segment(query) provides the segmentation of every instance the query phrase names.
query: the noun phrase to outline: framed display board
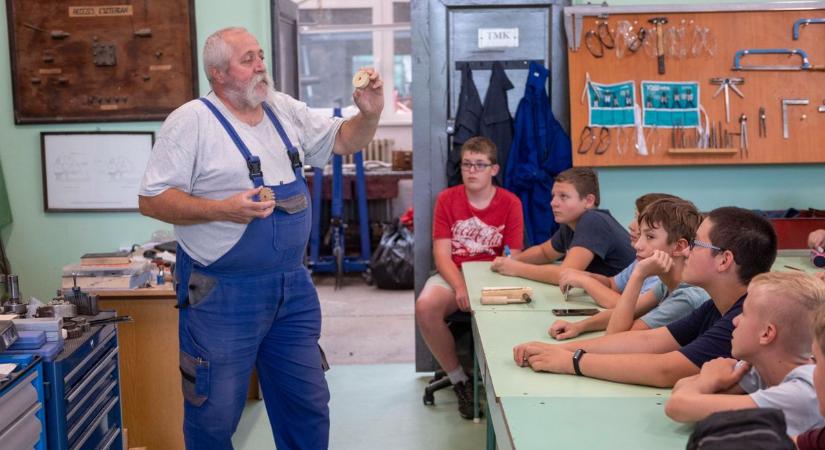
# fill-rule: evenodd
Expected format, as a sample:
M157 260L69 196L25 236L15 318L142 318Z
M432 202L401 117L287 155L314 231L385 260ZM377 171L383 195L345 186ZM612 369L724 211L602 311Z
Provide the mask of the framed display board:
M9 37L15 123L89 122L163 120L173 109L198 95L195 43L194 0L178 0L133 2L113 2L109 0L85 0L81 2L65 0L6 0Z
M41 154L45 212L114 211L137 211L139 186L150 155L154 140L154 132L41 132Z
M825 89L825 1L801 1L763 4L588 6L567 7L564 13L568 44L571 127L574 166L643 166L825 163Z

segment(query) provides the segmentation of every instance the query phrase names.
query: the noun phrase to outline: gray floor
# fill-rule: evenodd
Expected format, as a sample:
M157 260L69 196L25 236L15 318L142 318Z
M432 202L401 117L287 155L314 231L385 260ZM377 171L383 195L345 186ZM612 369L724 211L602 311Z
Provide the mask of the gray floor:
M327 376L331 394L330 411L331 421L330 448L334 450L411 449L438 449L475 450L485 448L486 423L475 424L458 416L455 395L448 389L436 393L435 406L424 406L421 399L429 374L419 374L414 372L414 307L412 291L383 291L367 286L357 277L345 278L343 290L334 291L333 279L316 278L324 318L321 341L332 367ZM275 448L263 401L249 401L232 442L237 450L254 450Z

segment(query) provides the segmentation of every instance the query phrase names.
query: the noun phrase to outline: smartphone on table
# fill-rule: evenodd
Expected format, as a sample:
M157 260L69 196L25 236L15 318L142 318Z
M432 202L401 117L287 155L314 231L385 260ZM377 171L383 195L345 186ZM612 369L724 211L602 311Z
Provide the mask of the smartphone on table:
M593 308L566 308L564 309L552 309L552 313L557 316L591 316L597 314L599 311L599 309Z

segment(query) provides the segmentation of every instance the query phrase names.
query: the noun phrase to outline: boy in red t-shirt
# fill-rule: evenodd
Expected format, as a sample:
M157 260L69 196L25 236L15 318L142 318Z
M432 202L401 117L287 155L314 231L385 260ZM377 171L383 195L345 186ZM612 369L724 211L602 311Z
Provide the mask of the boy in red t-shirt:
M459 401L459 412L466 420L473 417L473 389L457 358L453 337L444 319L459 310L469 312L470 306L467 288L460 270L463 262L470 261L491 261L502 254L506 245L515 255L523 248L523 219L521 202L516 196L502 188L494 186L492 181L499 171L495 145L489 138L477 137L467 140L461 149L461 171L463 183L441 192L437 199L434 214L433 239L433 252L437 272L428 279L416 303L416 319L423 338L442 368L450 378Z

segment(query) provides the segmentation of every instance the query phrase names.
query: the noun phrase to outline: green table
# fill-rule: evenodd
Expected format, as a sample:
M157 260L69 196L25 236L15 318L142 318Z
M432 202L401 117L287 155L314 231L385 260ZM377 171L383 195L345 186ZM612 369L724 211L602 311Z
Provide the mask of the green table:
M501 400L512 448L523 449L597 449L634 450L647 448L652 449L683 449L693 427L671 421L664 413L664 400L660 398L595 398L552 398L532 397L506 397Z
M504 276L490 270L490 262L469 262L462 265L462 269L465 281L467 285L471 306L474 311L486 310L497 311L549 311L554 308L591 308L596 306L595 301L581 289L573 289L568 296L568 302L564 302L561 291L557 286L516 277L510 277ZM514 287L529 287L533 289L532 302L527 304L493 305L482 305L480 301L481 294L483 287Z
M529 341L557 342L547 334L548 327L557 319L550 311L555 308L594 307L594 301L580 290L574 290L566 302L557 286L501 275L489 270L490 263L464 263L463 270L473 310L473 326L476 359L485 385L488 414L488 448L511 449L533 449L562 448L661 449L684 448L692 427L671 421L664 413L664 405L671 390L623 384L575 376L541 373L517 366L513 360L512 350L515 345ZM533 290L533 301L529 304L499 305L480 305L480 295L483 287L502 287L506 286L530 286ZM788 271L797 268L807 272L819 271L810 261L809 251L781 251L771 270ZM575 339L585 339L602 333L588 333ZM584 317L563 317L571 322Z

